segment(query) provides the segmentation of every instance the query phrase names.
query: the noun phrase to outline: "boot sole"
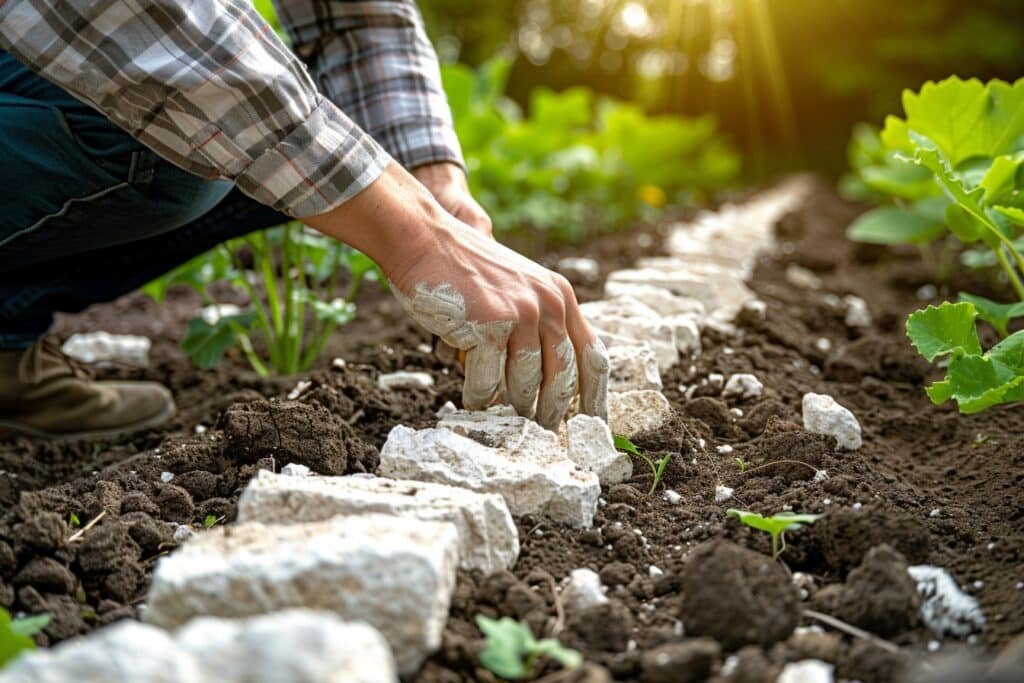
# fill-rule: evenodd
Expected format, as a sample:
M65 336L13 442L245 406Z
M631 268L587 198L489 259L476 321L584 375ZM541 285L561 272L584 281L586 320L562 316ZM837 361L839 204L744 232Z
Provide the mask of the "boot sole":
M88 439L110 438L130 435L148 429L159 426L173 417L177 412L175 404L171 404L160 413L144 420L128 425L115 428L69 433L53 433L31 427L17 422L0 419L0 437L12 435L17 435L60 442Z

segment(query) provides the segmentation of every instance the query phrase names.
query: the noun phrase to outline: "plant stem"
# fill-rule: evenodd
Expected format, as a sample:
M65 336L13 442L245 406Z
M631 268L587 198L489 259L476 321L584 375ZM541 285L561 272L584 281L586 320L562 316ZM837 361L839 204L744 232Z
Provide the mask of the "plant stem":
M1001 267L1007 275L1019 299L1024 300L1024 285L1007 258L1005 253L1002 248L997 248L995 251Z
M275 334L266 310L254 288L245 276L245 270L234 251L227 247L221 247L226 249L233 262L240 273L238 282L246 292L257 315L257 324L264 336L270 356L270 363L276 366L275 347ZM261 377L269 374L265 366L254 352L251 340L246 332L239 326L234 326L236 337L252 367ZM248 346L247 350L242 340L243 335Z
M249 243L257 254L267 293L268 304L273 318L275 332L279 335L283 330L283 325L280 296L274 272L273 254L266 231L261 231L255 239ZM258 242L261 246L256 248Z
M283 226L282 259L282 274L284 289L284 334L280 341L282 352L282 366L277 369L284 374L294 374L290 363L291 355L291 346L294 339L293 326L295 300L293 282L291 276L291 258L290 249L292 242L291 238L292 228L291 224L287 224Z

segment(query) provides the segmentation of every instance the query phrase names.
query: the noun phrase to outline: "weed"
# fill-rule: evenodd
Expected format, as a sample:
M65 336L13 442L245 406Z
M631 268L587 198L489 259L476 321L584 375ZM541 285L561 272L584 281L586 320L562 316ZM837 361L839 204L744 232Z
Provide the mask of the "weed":
M210 514L205 517L203 523L204 528L209 529L216 525L219 519L214 515Z
M70 512L68 519L68 525L73 528L77 528L81 526L80 520L76 513Z
M740 473L746 472L747 468L747 463L741 458L737 457L733 459L736 462L739 469Z
M772 559L778 559L786 547L784 535L786 531L795 530L806 524L812 524L819 519L822 515L804 514L797 514L790 512L783 512L767 517L751 512L734 509L728 509L727 515L736 517L742 523L753 528L769 533L771 537L772 551Z
M51 615L45 614L13 620L7 610L0 608L0 670L23 652L34 649L36 645L31 636L45 628L51 620Z
M626 437L619 435L613 435L615 448L618 450L640 459L647 464L652 474L653 478L652 485L647 495L652 495L660 484L667 466L671 459L671 454L665 454L662 458L655 460L649 456L644 454Z
M564 647L555 639L547 639L537 640L527 625L507 617L496 620L479 614L476 618L476 624L486 639L486 647L479 655L480 663L497 676L505 679L518 680L531 678L539 672L541 659L546 657L558 662L564 669L576 669L582 662L582 657L577 651Z

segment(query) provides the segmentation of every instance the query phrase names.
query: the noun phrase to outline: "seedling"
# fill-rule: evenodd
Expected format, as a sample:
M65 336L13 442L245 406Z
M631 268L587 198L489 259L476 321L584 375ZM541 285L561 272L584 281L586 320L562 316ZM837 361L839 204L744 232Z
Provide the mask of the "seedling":
M804 514L798 514L790 512L783 512L767 517L751 512L734 509L728 509L727 515L736 517L742 523L750 527L769 533L771 537L772 551L772 559L778 559L786 547L784 532L796 530L806 524L812 524L819 519L822 515Z
M737 457L733 459L736 462L739 469L740 473L744 473L747 468L747 463L741 458Z
M652 485L647 495L652 495L660 484L668 464L671 459L671 454L665 454L661 459L656 460L644 454L626 437L619 435L614 435L613 438L616 449L623 452L640 459L647 464L651 471L653 478Z
M51 615L45 614L13 620L7 610L0 608L0 670L24 651L35 649L36 646L32 636L47 626L51 620Z
M81 526L80 520L76 513L72 512L69 515L68 522L69 526L73 528L77 528Z
M217 517L211 514L205 517L203 523L204 528L209 529L216 525L218 521Z
M542 658L546 657L558 663L565 669L576 669L582 662L582 656L577 651L564 647L555 639L547 639L537 640L527 625L507 617L496 620L479 614L476 618L476 624L486 639L486 648L478 655L480 663L497 676L508 680L519 680L533 678L539 671Z

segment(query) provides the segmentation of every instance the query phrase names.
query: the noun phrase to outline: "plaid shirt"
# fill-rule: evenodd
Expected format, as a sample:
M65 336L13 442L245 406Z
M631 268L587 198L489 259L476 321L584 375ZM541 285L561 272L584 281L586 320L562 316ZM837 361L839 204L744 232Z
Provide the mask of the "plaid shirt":
M441 85L436 55L428 40L415 0L275 0L280 18L299 57L289 50L247 0L0 0L0 45L30 68L92 105L161 156L199 176L229 178L254 199L293 216L310 216L332 209L374 182L394 156L408 168L440 161L463 162Z

